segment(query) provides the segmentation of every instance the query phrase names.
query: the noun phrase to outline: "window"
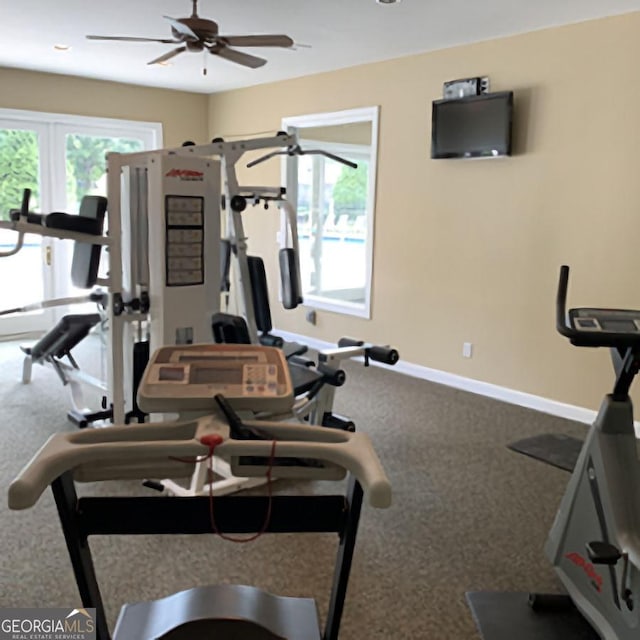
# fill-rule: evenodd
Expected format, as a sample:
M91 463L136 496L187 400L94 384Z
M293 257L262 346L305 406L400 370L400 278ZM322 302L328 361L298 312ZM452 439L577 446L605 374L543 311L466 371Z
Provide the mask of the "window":
M320 150L349 160L357 164L356 170L321 154L307 154L288 157L286 173L287 192L291 201L297 205L297 211L302 288L305 304L334 311L370 318L370 298L372 263L377 127L377 107L285 119L282 124L288 132L296 134L303 151Z

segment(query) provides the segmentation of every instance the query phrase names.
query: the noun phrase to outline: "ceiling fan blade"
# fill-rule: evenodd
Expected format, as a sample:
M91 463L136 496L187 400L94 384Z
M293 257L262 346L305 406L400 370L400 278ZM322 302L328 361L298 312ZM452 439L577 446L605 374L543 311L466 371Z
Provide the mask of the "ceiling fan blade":
M171 44L174 43L178 43L178 41L171 39L159 39L139 37L110 36L87 35L86 38L92 40L122 41L141 42L155 42Z
M212 47L209 49L212 54L217 55L228 60L250 68L257 68L263 66L267 62L265 59L232 49L226 46L220 46L218 47Z
M200 40L195 32L190 28L178 20L167 16L163 16L171 25L173 29L187 38L196 41Z
M186 51L187 47L185 46L181 46L149 62L148 61L148 65L157 64L164 62L185 51Z
M291 38L285 35L256 35L226 36L217 36L216 40L221 41L228 45L243 47L289 47L293 46L294 42Z

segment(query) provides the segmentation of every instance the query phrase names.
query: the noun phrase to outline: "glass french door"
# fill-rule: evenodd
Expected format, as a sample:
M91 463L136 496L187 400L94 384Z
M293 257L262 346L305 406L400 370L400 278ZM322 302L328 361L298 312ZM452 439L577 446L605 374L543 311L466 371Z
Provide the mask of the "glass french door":
M147 132L91 126L66 125L57 127L55 131L55 146L59 164L65 168L64 182L64 193L57 194L65 207L64 211L77 212L83 197L87 195L107 195L107 169L106 156L108 152L130 153L152 148L152 143ZM72 253L72 243L65 243L57 248L56 261L58 267L55 271L56 289L62 296L80 296L87 292L73 286L69 278ZM103 250L101 258L99 276L106 276L108 269L108 254ZM74 313L91 312L96 307L89 302L87 305L74 305Z
M0 219L8 220L10 210L20 208L23 188L31 188L32 194L30 210L45 213L57 211L77 214L82 197L86 195L106 195L106 154L110 152L124 153L158 148L162 145L160 124L138 123L31 112L12 112L0 110ZM25 247L14 256L0 258L0 310L19 307L44 300L82 295L88 292L74 288L70 279L73 243L30 234L25 237ZM70 312L69 307L55 307L48 309L0 317L0 336L21 333L46 331L62 314ZM17 233L0 229L0 252L16 245ZM74 314L94 310L94 305L84 307L74 305L71 309ZM100 273L106 276L108 255L103 250Z
M39 123L18 121L0 118L0 220L9 220L11 210L20 208L24 188L31 189L30 211L45 211L51 206L49 166L46 161L50 146L50 135L47 127ZM18 308L53 296L53 281L51 265L51 239L31 234L25 237L23 248L15 255L0 259L0 310ZM51 310L38 310L33 312L0 316L0 333L4 335L26 333L45 330L54 321ZM7 251L14 247L18 239L17 233L0 228L0 251Z

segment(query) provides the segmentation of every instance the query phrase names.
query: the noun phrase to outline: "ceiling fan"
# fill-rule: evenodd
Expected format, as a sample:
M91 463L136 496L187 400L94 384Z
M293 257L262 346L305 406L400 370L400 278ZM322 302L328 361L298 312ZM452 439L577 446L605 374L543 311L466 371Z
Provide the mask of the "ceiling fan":
M294 45L294 41L286 35L219 35L218 30L218 25L215 21L199 17L197 13L197 6L198 0L192 0L193 8L191 17L175 19L168 16L163 16L171 26L172 38L158 38L87 35L87 39L94 40L108 40L138 42L155 42L181 45L151 61L148 65L165 63L173 57L186 51L197 52L207 51L212 54L241 65L251 68L258 68L267 63L266 59L237 50L231 47L278 47L289 48ZM206 66L204 71L206 75Z

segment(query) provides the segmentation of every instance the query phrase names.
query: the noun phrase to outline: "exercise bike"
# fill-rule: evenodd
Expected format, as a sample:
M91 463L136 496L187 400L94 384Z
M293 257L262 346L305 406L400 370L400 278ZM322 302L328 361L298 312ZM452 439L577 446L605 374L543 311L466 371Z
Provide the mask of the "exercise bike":
M580 347L610 347L616 378L612 393L605 396L596 419L589 432L568 485L546 543L545 552L574 604L603 640L637 640L640 636L640 469L629 388L640 369L640 311L614 309L578 308L565 311L570 267L562 266L560 273L556 306L558 332ZM545 597L532 596L530 601L535 609L545 608Z

